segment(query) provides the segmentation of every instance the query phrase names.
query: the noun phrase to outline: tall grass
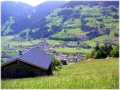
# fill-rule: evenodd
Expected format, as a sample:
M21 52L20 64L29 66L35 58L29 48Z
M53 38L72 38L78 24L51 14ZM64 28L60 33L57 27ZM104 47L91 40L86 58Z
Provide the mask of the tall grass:
M116 59L108 59L110 60L105 59L101 59L89 61L87 60L80 61L76 63L65 65L67 66L63 66L62 70L58 72L55 72L53 73L57 75L55 76L48 76L32 78L15 79L11 80L2 80L1 85L2 89L117 89L119 88L119 84L118 67L119 63L117 62L119 61L117 57Z

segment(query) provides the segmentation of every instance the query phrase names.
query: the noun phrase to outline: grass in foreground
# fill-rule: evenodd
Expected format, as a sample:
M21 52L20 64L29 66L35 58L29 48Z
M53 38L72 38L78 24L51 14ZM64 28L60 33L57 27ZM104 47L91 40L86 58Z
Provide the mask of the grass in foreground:
M17 79L9 80L5 80L1 82L1 88L4 89L91 89L118 89L119 87L119 75L118 71L119 59L117 58L114 59L108 59L110 60L105 59L91 60L93 61L84 60L73 64L69 64L65 66L63 66L62 70L59 72L53 72L58 75L56 76L47 76L43 77L29 78Z

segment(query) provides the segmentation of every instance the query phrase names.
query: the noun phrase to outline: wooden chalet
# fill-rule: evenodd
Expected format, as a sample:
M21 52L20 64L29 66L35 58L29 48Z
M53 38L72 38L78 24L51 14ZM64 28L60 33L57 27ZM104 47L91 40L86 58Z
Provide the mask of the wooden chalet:
M1 71L2 78L17 78L32 77L39 76L48 75L52 75L51 65L53 58L53 56L46 53L40 50L38 49L40 48L32 48L27 51L23 52L19 52L19 54L18 54L14 56L13 56L7 60L2 63L1 68L2 68Z

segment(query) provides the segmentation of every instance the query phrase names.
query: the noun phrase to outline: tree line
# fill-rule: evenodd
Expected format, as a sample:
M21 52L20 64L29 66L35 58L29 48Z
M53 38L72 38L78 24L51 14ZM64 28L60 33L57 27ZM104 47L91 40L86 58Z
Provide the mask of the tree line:
M97 45L95 46L93 51L90 53L86 54L85 59L92 58L99 59L103 58L107 58L108 56L111 57L109 56L113 57L117 57L115 58L119 57L119 45L116 45L113 49L112 45L109 45L105 43L104 45L100 47L99 44L95 44Z

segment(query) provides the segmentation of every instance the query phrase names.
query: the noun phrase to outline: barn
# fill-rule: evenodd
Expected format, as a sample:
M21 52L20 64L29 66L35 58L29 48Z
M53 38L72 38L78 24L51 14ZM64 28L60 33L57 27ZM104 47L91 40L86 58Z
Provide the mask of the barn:
M39 48L32 48L27 51L23 52L20 51L17 55L13 56L7 60L3 62L1 66L2 78L17 78L32 77L47 75L52 75L51 65L53 58L53 56L48 54L43 51L39 50Z

